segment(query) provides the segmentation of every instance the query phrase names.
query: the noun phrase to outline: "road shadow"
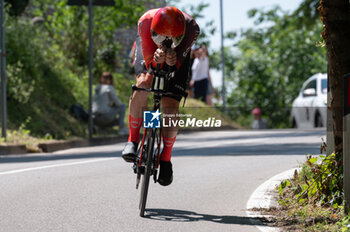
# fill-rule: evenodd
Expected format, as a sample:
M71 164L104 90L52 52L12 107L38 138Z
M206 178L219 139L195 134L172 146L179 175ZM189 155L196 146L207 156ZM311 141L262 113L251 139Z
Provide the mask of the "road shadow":
M218 215L202 214L191 211L180 210L170 209L146 209L146 213L145 218L156 220L167 221L185 222L206 221L225 224L243 225L260 226L268 226L268 222L265 218L261 217L255 217L233 216L228 216L226 215L222 216Z
M200 147L202 148L194 147L175 147L172 153L172 157L195 156L251 156L278 155L300 155L304 156L310 154L320 154L320 144L316 143L309 144L295 143L293 144L271 144L265 145L239 144L226 144L221 146L211 147ZM121 157L121 151L109 151L97 152L92 149L90 152L86 152L71 154L59 154L47 153L31 155L22 155L0 156L0 163L13 163L20 162L24 163L33 162L81 159L104 158L114 158Z
M271 155L297 155L320 154L320 144L316 143L305 144L301 143L284 143L282 144L268 144L264 145L242 144L234 144L232 145L228 144L220 146L214 147L204 147L200 148L196 147L193 148L189 147L179 148L175 147L172 153L172 156L221 156L248 156Z

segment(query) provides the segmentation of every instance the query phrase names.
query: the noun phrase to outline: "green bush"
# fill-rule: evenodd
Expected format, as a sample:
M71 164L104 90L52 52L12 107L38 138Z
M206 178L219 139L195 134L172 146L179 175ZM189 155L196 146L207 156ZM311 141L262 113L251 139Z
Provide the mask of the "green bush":
M279 193L281 197L287 192L292 192L293 199L283 199L279 202L286 205L290 200L303 204L309 203L324 206L330 206L337 208L343 205L343 170L337 161L335 153L333 153L329 155L321 155L317 157L308 156L307 161L303 166L301 172L294 175L294 179L282 181L279 187Z
M84 78L80 78L67 69L67 61L57 47L48 45L49 38L47 34L43 32L41 27L32 25L30 21L23 18L15 18L7 17L6 45L7 55L7 79L8 117L10 129L18 129L30 116L31 120L26 124L26 128L33 134L39 136L44 136L50 134L57 138L62 138L71 135L85 136L85 125L78 122L68 113L69 107L79 99L87 99L87 84L84 83Z

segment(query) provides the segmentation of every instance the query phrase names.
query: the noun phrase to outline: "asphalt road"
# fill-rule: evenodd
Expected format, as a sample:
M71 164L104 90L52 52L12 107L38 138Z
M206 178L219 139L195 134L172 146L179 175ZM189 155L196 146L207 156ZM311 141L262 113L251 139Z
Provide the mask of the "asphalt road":
M317 154L325 134L324 130L307 131L287 130L270 130L266 131L226 131L191 133L178 135L173 154L174 183L166 188L152 182L150 186L146 218L140 218L138 209L139 193L135 188L135 176L132 172L131 165L124 162L120 154L123 144L66 150L50 154L0 157L0 232L32 231L136 231L240 231L244 232L257 231L255 225L262 225L261 221L248 218L245 212L246 204L253 191L266 180L279 173L297 166L304 160L306 154Z

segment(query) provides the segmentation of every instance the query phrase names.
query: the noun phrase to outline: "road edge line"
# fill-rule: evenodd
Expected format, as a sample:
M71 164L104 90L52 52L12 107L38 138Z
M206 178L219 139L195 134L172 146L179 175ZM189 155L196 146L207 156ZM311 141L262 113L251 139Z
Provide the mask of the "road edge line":
M34 171L47 169L61 167L73 166L77 165L86 164L90 163L101 162L109 160L117 159L116 157L113 157L109 158L101 158L90 160L80 161L67 163L63 163L48 165L32 167L27 168L17 169L5 171L0 172L0 176L2 176L20 173Z
M301 168L295 168L288 170L278 174L272 177L263 183L257 188L255 190L251 195L247 203L246 208L246 213L248 217L253 218L259 216L265 216L256 211L252 211L249 209L258 208L269 208L273 205L272 200L273 196L272 196L271 192L274 191L275 187L281 183L282 181L290 178L293 177L295 170L300 171ZM260 231L265 232L275 232L280 231L280 229L275 227L261 226L256 226Z

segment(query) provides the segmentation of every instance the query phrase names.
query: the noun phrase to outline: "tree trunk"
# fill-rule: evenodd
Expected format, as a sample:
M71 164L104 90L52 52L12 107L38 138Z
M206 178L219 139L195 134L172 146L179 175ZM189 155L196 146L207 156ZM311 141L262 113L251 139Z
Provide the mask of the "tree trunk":
M324 29L322 35L326 43L328 62L328 87L330 96L328 105L331 111L331 125L333 133L333 137L334 151L339 159L337 160L341 163L341 157L343 149L343 116L344 92L343 88L344 82L344 75L350 72L350 13L349 0L320 0L320 5L319 9L324 26Z

